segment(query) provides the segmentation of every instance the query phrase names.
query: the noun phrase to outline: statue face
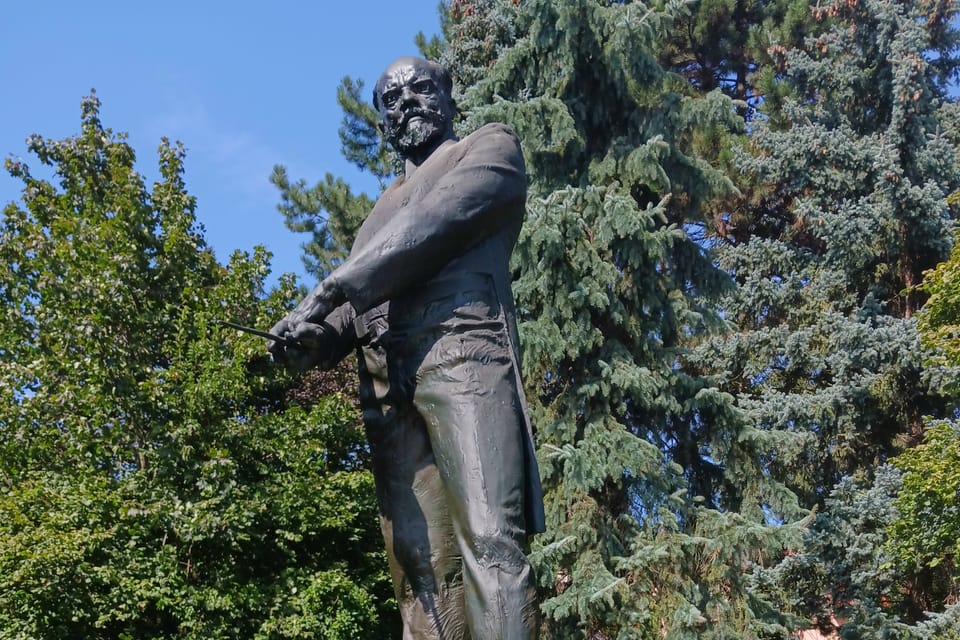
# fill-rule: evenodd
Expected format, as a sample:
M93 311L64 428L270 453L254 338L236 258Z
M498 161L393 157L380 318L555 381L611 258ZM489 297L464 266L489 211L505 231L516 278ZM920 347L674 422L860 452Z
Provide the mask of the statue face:
M377 83L375 90L375 104L380 111L382 129L387 139L403 158L424 158L441 140L452 136L452 126L454 114L453 102L447 91L449 80L444 78L444 72L439 65L415 58L401 58L388 67Z

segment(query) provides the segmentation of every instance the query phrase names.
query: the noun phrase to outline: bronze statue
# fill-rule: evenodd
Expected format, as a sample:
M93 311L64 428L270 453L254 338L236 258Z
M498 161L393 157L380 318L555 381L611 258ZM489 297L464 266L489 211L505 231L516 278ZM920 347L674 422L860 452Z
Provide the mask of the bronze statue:
M377 81L373 96L384 134L405 161L405 171L380 198L359 231L349 257L269 333L284 339L268 346L277 359L330 368L353 349L359 348L360 400L372 454L382 527L406 639L480 640L537 638L539 622L533 575L524 551L528 535L544 530L542 493L519 372L518 343L508 263L525 211L525 171L519 141L509 126L490 123L460 141L454 135L450 76L440 65L408 56L394 61Z

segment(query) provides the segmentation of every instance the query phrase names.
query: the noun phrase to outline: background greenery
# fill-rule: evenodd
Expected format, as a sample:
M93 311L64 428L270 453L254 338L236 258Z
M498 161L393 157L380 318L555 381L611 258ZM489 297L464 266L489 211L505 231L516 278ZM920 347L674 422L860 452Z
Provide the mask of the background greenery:
M958 74L956 4L945 0L883 1L711 0L643 3L588 0L451 0L440 5L441 34L415 38L423 53L446 64L455 75L461 134L490 121L508 122L522 138L529 177L528 217L513 260L527 390L547 497L548 531L532 541L544 615L544 639L787 638L813 626L845 638L956 638L960 622L960 404L960 250L954 249L960 116L950 89ZM124 137L102 126L95 95L83 101L80 135L60 141L31 137L28 151L55 171L56 181L34 180L25 162L8 160L5 168L23 184L21 201L6 206L0 230L0 375L6 392L0 400L0 638L399 638L349 364L330 374L292 375L270 365L260 340L223 329L218 318L269 327L301 293L291 277L266 292L269 257L259 250L219 265L205 246L182 175L182 147L162 141L159 182L146 186ZM340 263L377 194L358 194L331 174L312 184L277 167L272 176L290 230L304 234L307 271L319 278ZM380 139L363 83L346 77L340 87L343 155L387 185L399 167Z

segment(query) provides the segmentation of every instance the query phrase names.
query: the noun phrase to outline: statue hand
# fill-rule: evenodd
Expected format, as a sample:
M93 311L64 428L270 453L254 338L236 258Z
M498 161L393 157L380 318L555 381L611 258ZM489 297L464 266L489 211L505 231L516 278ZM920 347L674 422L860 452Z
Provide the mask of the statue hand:
M331 329L325 327L323 321L336 307L347 300L333 278L328 277L300 302L298 306L272 328L270 333L296 343L296 345L274 341L269 342L267 347L275 360L302 369L324 363L332 354L334 347Z
M284 338L291 342L285 343L270 341L267 347L275 361L279 362L298 370L304 370L317 366L321 366L329 360L333 351L332 334L330 330L323 325L301 321L291 317L293 313L280 321L271 329L270 333Z

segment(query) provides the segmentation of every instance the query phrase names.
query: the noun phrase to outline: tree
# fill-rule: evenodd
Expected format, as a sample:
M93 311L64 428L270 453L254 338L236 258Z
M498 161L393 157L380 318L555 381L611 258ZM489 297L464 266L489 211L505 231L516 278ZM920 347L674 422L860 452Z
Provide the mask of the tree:
M809 38L825 31L833 20L813 18L809 2L794 0L697 0L688 4L689 12L679 14L659 51L658 58L664 67L684 77L702 94L717 89L733 100L739 114L750 128L763 106L761 120L768 119L772 125L778 122L784 100L791 95L791 84L782 81L785 55L789 49L804 49ZM738 170L733 157L733 149L746 144L745 135L741 133L730 136L717 136L710 140L711 149L707 156L736 184L737 190L726 197L713 200L704 215L704 236L707 243L710 237L739 241L748 239L757 221L750 218L750 212L760 207L765 191L751 176Z
M929 297L923 307L918 319L918 328L923 342L930 355L932 364L949 367L960 367L960 244L960 237L955 233L954 246L949 257L924 274L924 278L920 288ZM948 380L950 394L955 398L960 392L960 382L955 377L951 384ZM952 194L951 199L957 205L957 194Z
M825 621L833 614L843 637L925 637L933 631L922 625L923 611L912 598L909 576L888 566L894 559L885 548L897 489L877 471L898 452L923 440L926 416L945 417L949 412L945 371L924 360L914 315L925 299L917 287L922 273L947 255L955 212L945 198L959 186L955 152L941 120L948 91L943 74L957 71L952 53L957 33L940 3L860 0L817 5L812 12L827 27L783 55L783 100L765 106L752 124L748 145L740 150L735 163L757 187L745 211L731 212L739 229L718 240L720 265L735 277L738 286L721 306L738 331L705 344L701 356L757 429L791 435L766 454L765 468L771 478L786 483L805 504L824 508L803 548L785 561L785 566L821 567L818 579L770 580L773 589L795 584L787 611Z
M960 526L960 424L957 420L957 401L960 391L955 372L960 365L960 352L957 328L960 321L960 245L955 244L950 257L925 274L921 289L930 296L919 314L918 328L932 366L945 369L945 380L954 411L948 419L929 421L922 444L903 452L891 461L903 475L903 486L896 498L897 515L889 525L887 547L905 578L913 612L940 609L945 604L953 603L952 611L960 617L960 609L956 604L960 598L960 570L958 566Z
M952 149L939 127L937 106L946 92L923 57L938 47L930 38L939 30L920 5L864 1L823 8L838 23L806 46L813 54L798 50L788 53L785 79L797 94L777 117L755 123L749 146L740 154L737 165L765 190L745 217L739 235L723 243L719 260L740 284L722 307L741 330L711 344L717 368L726 372L724 389L737 396L759 428L795 434L796 446L774 453L769 461L770 474L788 482L808 504L823 500L840 477L853 474L866 478L877 465L907 443L918 443L923 431L922 415L943 412L941 388L925 375L913 315L923 300L913 289L924 271L947 254L951 213L944 196L956 188L958 176Z
M895 501L897 515L889 524L887 546L904 578L908 612L915 620L925 612L942 610L945 605L953 605L955 615L960 618L960 571L957 560L960 553L960 425L955 421L944 420L929 424L923 443L902 453L893 460L893 465L903 473L903 486Z
M703 93L718 89L740 103L740 113L750 119L760 103L778 99L775 61L782 51L803 45L805 36L819 27L810 12L810 3L792 0L699 0L692 3L689 12L678 16L660 51L659 58L665 67L682 75Z
M527 393L537 430L541 471L547 492L548 532L537 538L533 555L540 573L548 638L755 637L784 627L785 620L748 592L745 576L756 562L778 552L796 532L794 526L768 527L758 493L797 519L801 514L789 495L764 478L756 447L767 437L742 421L730 395L720 392L709 377L691 374L686 361L691 347L727 325L712 307L730 281L685 229L694 229L713 199L733 193L732 183L699 155L742 125L729 101L718 92L699 96L683 78L663 71L654 54L681 7L650 8L639 3L541 0L523 3L481 0L451 3L444 61L469 60L476 82L458 87L466 132L488 121L508 122L522 138L530 184L528 215L515 258L515 282ZM492 57L486 64L475 55L482 50Z
M134 166L135 154L124 138L101 126L98 100L92 96L83 100L80 135L60 141L31 136L27 147L56 175L59 185L33 176L24 162L7 160L7 171L23 183L21 202L7 204L0 226L0 380L8 392L0 400L0 638L205 638L389 637L397 628L376 519L371 475L362 469L365 453L355 411L343 398L328 395L308 404L294 402L296 379L269 364L260 340L221 327L217 320L228 318L259 327L285 312L297 292L291 277L267 295L263 283L269 269L266 252L236 253L227 266L218 264L197 229L193 199L184 189L181 146L162 141L158 179L149 190Z
M903 489L903 475L890 465L882 465L876 471L874 479L868 484L844 479L833 488L823 510L805 533L803 551L787 556L781 564L759 576L765 588L781 597L780 606L786 610L807 612L822 632L845 638L895 638L925 640L956 640L959 636L960 607L954 606L941 614L915 610L916 583L913 576L900 570L889 546L889 528L898 519L898 506Z

